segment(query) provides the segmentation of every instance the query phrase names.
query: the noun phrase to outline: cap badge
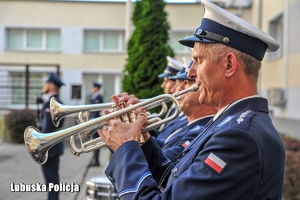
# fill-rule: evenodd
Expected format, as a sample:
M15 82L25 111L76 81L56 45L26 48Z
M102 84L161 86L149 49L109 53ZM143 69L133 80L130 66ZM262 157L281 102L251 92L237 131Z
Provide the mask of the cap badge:
M224 43L229 43L230 39L228 37L224 37L223 40Z
M164 71L165 74L172 74L172 72L166 69Z

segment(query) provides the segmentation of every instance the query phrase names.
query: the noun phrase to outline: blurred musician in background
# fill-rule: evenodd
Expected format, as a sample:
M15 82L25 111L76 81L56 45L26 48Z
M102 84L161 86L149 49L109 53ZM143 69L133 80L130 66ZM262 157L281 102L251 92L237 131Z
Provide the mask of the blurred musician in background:
M90 101L91 104L96 104L103 103L103 99L101 93L100 93L102 85L100 83L94 82L93 81L92 94ZM89 167L100 166L99 157L99 155L100 149L98 149L93 151L93 155L91 160L89 164ZM99 118L100 116L100 112L98 111L92 111L94 112L90 112L90 114L89 118L92 119ZM99 137L99 136L96 131L95 133L92 134L92 139Z
M164 91L165 94L171 94L175 92L174 88L175 84L175 80L169 78L175 76L182 71L180 70L185 71L184 64L169 56L167 56L167 65L163 73L159 74L158 77L160 78L164 78L164 80L161 86ZM165 140L167 136L176 130L180 127L187 124L188 122L187 118L186 117L183 113L180 113L176 118L169 122L160 126L159 130L154 130L150 131L150 134L155 137L159 138L160 142L161 141ZM167 113L165 117L171 116L174 112L176 108L173 104L172 104Z
M64 84L57 75L51 72L49 76L43 84L42 91L45 97L43 101L44 103L40 115L40 128L42 133L51 133L56 131L64 125L64 118L60 122L59 127L55 127L53 124L50 111L50 101L52 97L55 97L58 102L62 103L59 98L59 91L60 87ZM64 149L63 142L59 142L59 143L53 146L48 152L48 159L45 164L41 165L43 174L47 186L50 183L59 184L59 158L63 153ZM59 200L59 193L53 190L48 193L48 200Z

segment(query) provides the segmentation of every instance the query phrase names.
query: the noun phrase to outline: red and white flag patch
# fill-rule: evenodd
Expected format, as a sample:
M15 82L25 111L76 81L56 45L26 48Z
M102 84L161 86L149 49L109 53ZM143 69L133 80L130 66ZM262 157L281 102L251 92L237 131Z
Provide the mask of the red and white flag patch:
M214 154L212 153L210 153L208 157L204 160L204 164L205 163L210 167L220 174L222 170L223 170L226 165L226 163L221 159Z
M186 148L190 143L191 142L187 140L186 142L182 144L182 147Z

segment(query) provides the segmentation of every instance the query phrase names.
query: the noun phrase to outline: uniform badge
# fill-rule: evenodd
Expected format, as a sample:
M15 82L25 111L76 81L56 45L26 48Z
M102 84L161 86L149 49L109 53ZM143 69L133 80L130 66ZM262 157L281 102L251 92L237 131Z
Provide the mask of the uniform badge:
M190 143L190 141L186 141L186 142L182 144L182 147L186 148Z
M226 165L226 162L225 162L217 156L215 154L211 153L210 153L208 157L204 160L205 165L206 164L213 169L218 173L220 174L222 170L223 170Z
M45 111L46 113L50 113L50 108L46 108Z
M239 124L244 121L244 119L247 115L247 114L251 112L251 110L248 110L244 112L238 117L237 121L238 123Z

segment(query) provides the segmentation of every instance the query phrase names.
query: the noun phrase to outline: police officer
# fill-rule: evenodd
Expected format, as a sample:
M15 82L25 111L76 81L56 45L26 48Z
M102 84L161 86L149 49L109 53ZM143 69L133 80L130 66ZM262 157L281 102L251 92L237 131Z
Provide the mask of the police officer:
M105 173L115 186L119 195L123 199L241 199L260 199L281 200L283 188L285 157L285 149L281 138L273 125L268 112L268 104L267 100L259 96L257 90L257 82L262 59L266 51L276 51L279 47L279 43L270 36L264 32L236 16L226 11L207 0L200 1L206 10L200 25L192 36L180 40L181 44L193 47L192 56L194 62L187 77L195 77L200 93L199 102L216 107L218 111L214 117L198 135L179 155L173 165L169 165L170 173L166 172L168 181L163 193L153 177L167 167L164 163L154 162L148 163L149 157L160 159L159 155L152 155L158 152L153 148L149 154L151 145L147 144L150 137L145 135L146 142L141 148L138 142L141 130L147 118L142 114L138 114L136 122L129 124L113 119L110 120L110 126L98 131L107 146L114 151ZM130 104L135 99L129 100Z
M195 102L193 102L197 104L190 104L189 108L187 110L185 105L189 105L188 104L183 96L187 96L187 100L188 98L190 100L189 96L192 94L190 93L187 94L179 97L180 101L179 99L180 107L180 113L176 120L169 122L165 129L159 134L157 138L155 138L156 143L161 147L165 146L166 140L170 140L169 139L176 134L176 135L180 132L182 135L184 131L179 131L184 128L185 132L188 129L192 129L194 125L197 125L197 122L188 125L192 120L197 119L193 117L199 116L198 115L202 117L204 113L211 109L206 109L203 113L202 111L198 112L199 110L195 107L200 105L200 107L208 107ZM189 79L187 76L187 72L192 63L193 62L189 59L188 59L184 57L183 56L184 66L179 72L178 71L176 76L172 76L168 78L175 81L174 87L172 88L173 92L172 93L178 92L187 86L191 86L193 82L194 84L194 79ZM169 148L170 146L170 142L168 146ZM215 111L214 107L212 110ZM191 115L196 115L192 117ZM195 93L191 93L194 94L195 96ZM215 112L210 112L213 113Z
M215 107L211 106L208 106L204 104L200 104L198 100L199 91L194 92L190 92L180 96L180 98L178 101L180 108L181 112L187 116L188 120L188 124L181 127L176 131L175 131L167 137L162 146L162 152L166 160L162 163L174 162L176 158L180 153L184 149L188 146L191 141L202 131L209 120L214 116L217 111ZM187 73L193 62L189 60L184 61L186 62L190 62L190 64L185 72L170 78L172 79L176 79L176 82L180 83L177 87L177 91L185 90L192 86L195 82L195 78L188 78ZM161 175L154 174L154 177L158 183L163 187L166 183L167 179L161 179ZM149 143L150 141L146 142Z
M163 78L164 78L164 80L161 86L163 89L165 94L171 94L175 92L176 84L175 86L176 82L175 79L170 78L173 77L180 73L185 72L186 68L185 69L184 64L171 57L167 56L168 63L164 72L158 75L158 77ZM161 126L158 131L154 130L150 131L151 135L152 135L158 139L157 144L162 145L165 139L172 133L188 123L187 117L183 114L185 113L180 113L176 118L162 125ZM168 117L172 115L175 111L177 109L173 103L164 117Z
M45 94L44 102L43 106L41 110L40 122L41 132L44 133L51 133L56 131L63 126L64 119L61 120L58 127L54 126L51 118L50 107L50 101L52 97L55 97L58 102L62 103L58 96L60 87L64 84L56 74L50 73L49 77L43 85L42 89L42 93ZM50 185L48 183L59 184L59 158L63 153L64 149L63 142L60 142L52 147L48 152L48 159L45 164L41 165L44 178L45 178L46 185ZM48 192L48 200L55 200L59 199L59 193L53 190Z
M103 99L101 93L100 94L101 86L103 86L99 83L95 82L93 82L92 92L92 96L90 100L91 105L92 104L96 104L103 103ZM97 149L93 151L93 156L89 164L89 167L100 166L99 157L99 153L100 149ZM94 119L100 117L100 112L98 111L92 111L94 112L90 112L90 119ZM98 135L96 131L92 136L93 140L94 139L100 136Z
M198 134L204 127L207 123L217 112L216 108L212 106L208 106L204 104L200 104L197 97L199 96L199 91L194 92L190 92L180 96L178 101L180 108L181 112L185 114L188 120L188 124L181 127L176 131L169 135L164 142L162 149L165 157L172 161L174 161L176 157ZM178 92L189 88L195 83L194 77L190 78L187 75L188 69L193 65L191 60L190 63L186 71L172 78L177 80L175 81L181 81L177 88ZM188 60L185 61L188 62Z

